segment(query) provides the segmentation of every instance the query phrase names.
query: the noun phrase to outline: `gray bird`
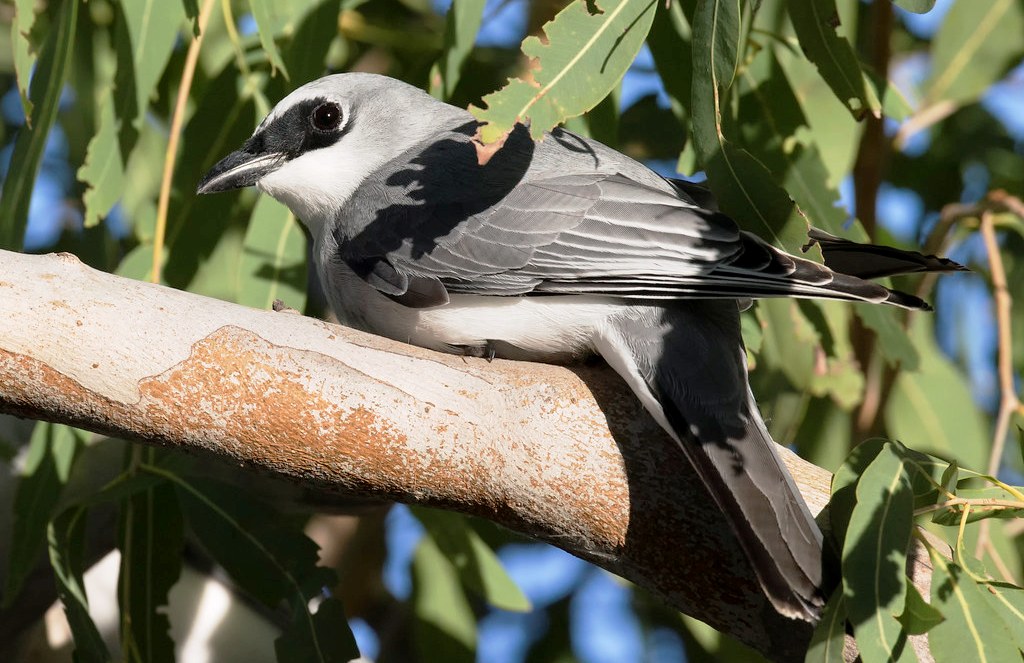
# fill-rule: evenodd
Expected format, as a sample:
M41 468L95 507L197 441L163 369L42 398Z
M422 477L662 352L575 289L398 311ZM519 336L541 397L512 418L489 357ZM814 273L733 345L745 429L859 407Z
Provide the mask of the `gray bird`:
M855 244L816 230L811 234L834 269L779 251L718 212L708 191L700 186L663 178L647 167L595 141L556 128L535 144L521 125L483 166L472 139L478 124L468 112L436 100L420 90L387 77L353 73L327 76L297 89L278 104L243 146L216 164L197 185L200 194L254 185L289 207L311 232L315 265L333 311L343 324L439 351L561 363L599 354L627 382L649 413L675 439L728 520L772 605L787 617L816 621L822 605L822 535L775 450L749 388L739 311L758 297L817 297L928 308L921 299L863 280L897 273L960 269L949 260L883 247Z

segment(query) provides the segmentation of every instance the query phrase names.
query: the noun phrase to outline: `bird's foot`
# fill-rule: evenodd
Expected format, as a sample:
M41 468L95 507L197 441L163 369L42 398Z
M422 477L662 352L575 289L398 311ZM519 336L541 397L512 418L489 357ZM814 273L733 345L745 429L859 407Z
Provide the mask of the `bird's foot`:
M283 300L279 299L275 299L272 305L272 310L275 312L279 312L297 314L301 315L301 312L287 305Z

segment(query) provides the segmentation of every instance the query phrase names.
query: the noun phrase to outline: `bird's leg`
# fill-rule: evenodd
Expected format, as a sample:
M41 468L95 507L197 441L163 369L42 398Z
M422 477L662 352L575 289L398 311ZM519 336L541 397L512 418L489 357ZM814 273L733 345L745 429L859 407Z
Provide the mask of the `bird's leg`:
M489 363L495 358L497 350L496 344L491 340L486 340L483 345L452 345L452 352L456 354L460 354L464 357L485 358Z

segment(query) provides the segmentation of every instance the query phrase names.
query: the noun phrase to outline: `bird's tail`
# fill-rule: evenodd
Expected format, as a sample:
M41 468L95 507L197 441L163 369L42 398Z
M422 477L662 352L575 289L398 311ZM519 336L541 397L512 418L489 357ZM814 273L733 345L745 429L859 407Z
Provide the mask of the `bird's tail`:
M624 308L595 343L596 349L629 384L649 412L674 437L731 526L768 599L777 611L792 618L816 621L822 606L822 535L781 460L755 404L748 385L736 303L723 301L684 301L664 307L633 306Z

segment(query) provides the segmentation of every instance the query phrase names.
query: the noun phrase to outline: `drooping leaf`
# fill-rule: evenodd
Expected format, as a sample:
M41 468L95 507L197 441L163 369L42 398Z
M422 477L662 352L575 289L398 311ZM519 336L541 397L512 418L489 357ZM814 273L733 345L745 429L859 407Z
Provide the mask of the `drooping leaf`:
M341 0L320 0L299 22L289 42L282 53L282 59L294 84L298 84L315 79L324 74L326 70L325 58L331 43L338 35L337 21L341 6ZM293 7L293 12L301 9Z
M1019 36L1024 33L1024 6L1017 0L992 0L985 2L970 0L957 0L948 12L932 42L932 74L925 86L925 106L945 101L960 105L975 100L1019 58L1024 50Z
M272 4L270 0L248 0L257 28L261 44L274 70L280 70L285 78L289 78L289 74L282 59L274 39L272 28Z
M463 591L456 571L431 537L423 537L416 550L413 560L413 587L412 604L415 617L414 632L416 647L424 660L435 660L456 663L472 663L475 659L476 635L476 619Z
M152 95L167 65L185 18L182 4L172 0L137 0L118 4L123 14L117 25L115 36L117 51L117 71L115 79L116 114L122 124L121 146L123 155L134 145L135 135L141 126ZM128 134L129 127L135 131Z
M864 73L850 42L836 31L839 26L839 15L834 0L788 0L789 14L804 53L817 67L820 75L829 85L837 97L855 117L860 118L867 114L878 115L881 108L881 103L873 86Z
M101 635L89 612L89 607L83 578L86 510L81 507L64 511L49 524L47 536L50 562L53 569L57 586L57 593L73 637L74 647L73 659L78 663L104 663L111 660L111 656Z
M469 525L462 516L447 512L418 508L413 511L442 553L456 569L463 584L474 591L496 608L513 611L524 612L530 610L530 602L516 584L508 575L492 550Z
M655 66L669 96L672 110L680 123L687 123L691 99L692 69L692 51L690 27L684 16L680 1L667 4L660 3L647 40Z
M836 538L837 548L842 548L852 512L857 501L856 494L856 487L860 477L886 444L885 440L878 438L872 438L854 447L833 475L831 486L831 496L829 507L832 534Z
M851 514L842 551L842 576L847 607L858 647L865 660L915 660L905 632L896 617L904 611L906 591L906 556L913 524L913 496L909 478L903 461L891 445L884 445L865 470L856 485L856 503Z
M172 663L175 659L174 643L169 633L170 625L167 615L168 594L180 575L184 540L183 519L174 487L165 482L133 494L123 503L120 536L121 564L118 582L118 594L123 625L121 637L126 660L132 663Z
M898 618L906 633L910 635L919 635L925 633L944 620L942 613L937 609L925 601L916 588L912 583L907 583L906 601L904 611Z
M290 522L266 504L261 504L231 487L208 481L187 482L176 476L174 480L189 524L203 546L241 587L269 607L275 607L283 601L289 602L292 623L281 640L274 645L278 649L292 647L313 656L304 660L323 662L344 660L354 654L354 640L346 620L336 620L338 610L328 602L326 612L319 618L309 610L310 600L322 598L322 592L337 582L336 574L330 569L318 565L318 546L303 533L301 522Z
M318 595L322 587L331 585L335 575L328 568L318 566L318 546L303 534L301 527L273 514L271 507L256 501L227 486L207 481L186 482L179 478L175 482L189 527L196 533L203 546L245 590L270 608L285 600L300 599L302 603Z
M822 612L820 621L815 628L805 659L805 663L841 663L845 661L843 654L844 649L847 615L843 591L839 589L833 593Z
M246 232L239 269L240 290L238 303L262 309L269 309L276 299L280 299L293 308L303 311L305 304L307 275L306 264L306 241L298 222L285 206L268 196L261 196L256 203Z
M33 109L33 104L29 97L29 82L33 66L36 62L36 58L30 38L30 34L35 23L34 0L16 0L13 4L14 16L11 22L11 43L16 82L18 89L26 122L30 122Z
M969 389L962 375L940 351L932 336L930 326L919 316L912 326L910 337L922 360L917 371L901 371L895 382L886 409L886 421L892 436L913 448L932 452L945 457L956 458L961 469L983 467L987 459L988 427L974 403Z
M808 217L810 224L855 241L866 241L867 237L859 223L846 227L847 214L837 205L839 198L838 191L829 185L829 176L800 104L772 50L764 48L743 70L739 83L741 93L737 126L744 134L746 148L775 175L775 181L786 189Z
M537 140L549 129L596 106L615 86L632 63L647 35L654 17L657 0L597 0L597 13L591 13L586 2L575 0L544 26L547 43L534 36L526 38L522 45L523 53L537 60L538 68L532 71L532 82L515 77L499 91L483 97L484 108L470 107L471 112L484 123L479 132L483 143L493 143L509 132L518 123L529 123L531 136Z
M722 112L724 99L735 73L739 33L739 3L735 0L707 0L698 4L693 25L693 72L691 105L693 141L698 156L707 173L709 183L723 211L734 218L740 225L783 248L795 250L805 243L807 227L787 193L775 183L769 171L749 153L733 145L722 133Z
M12 533L4 593L5 605L10 605L40 558L46 544L47 527L69 478L73 461L82 443L79 431L64 425L39 422L33 430L23 468L14 496Z
M347 663L359 657L358 646L349 627L343 604L337 598L326 598L317 605L316 612L311 614L293 614L292 625L275 642L275 651L278 663L305 663L309 661L322 661L326 663ZM310 632L316 632L316 638L309 637ZM298 612L305 613L305 609Z
M933 571L931 581L931 604L943 614L945 620L927 631L930 649L937 663L959 663L963 661L973 661L993 663L1020 659L1020 655L1014 643L1013 635L987 596L987 590L973 580L959 567L932 550Z
M443 101L451 98L458 83L462 69L472 49L482 22L485 0L453 0L447 14L443 49L440 59L431 70L430 81L430 93Z
M18 134L0 197L0 249L18 250L22 247L32 192L49 133L56 119L61 94L70 64L74 44L79 2L64 2L55 25L50 30L30 84L29 96L32 102L32 113Z
M114 111L114 95L108 94L103 97L100 109L98 130L90 142L84 163L77 173L78 179L89 187L83 197L84 209L84 226L89 227L97 225L102 217L106 216L125 192L125 169L118 138L117 123Z

